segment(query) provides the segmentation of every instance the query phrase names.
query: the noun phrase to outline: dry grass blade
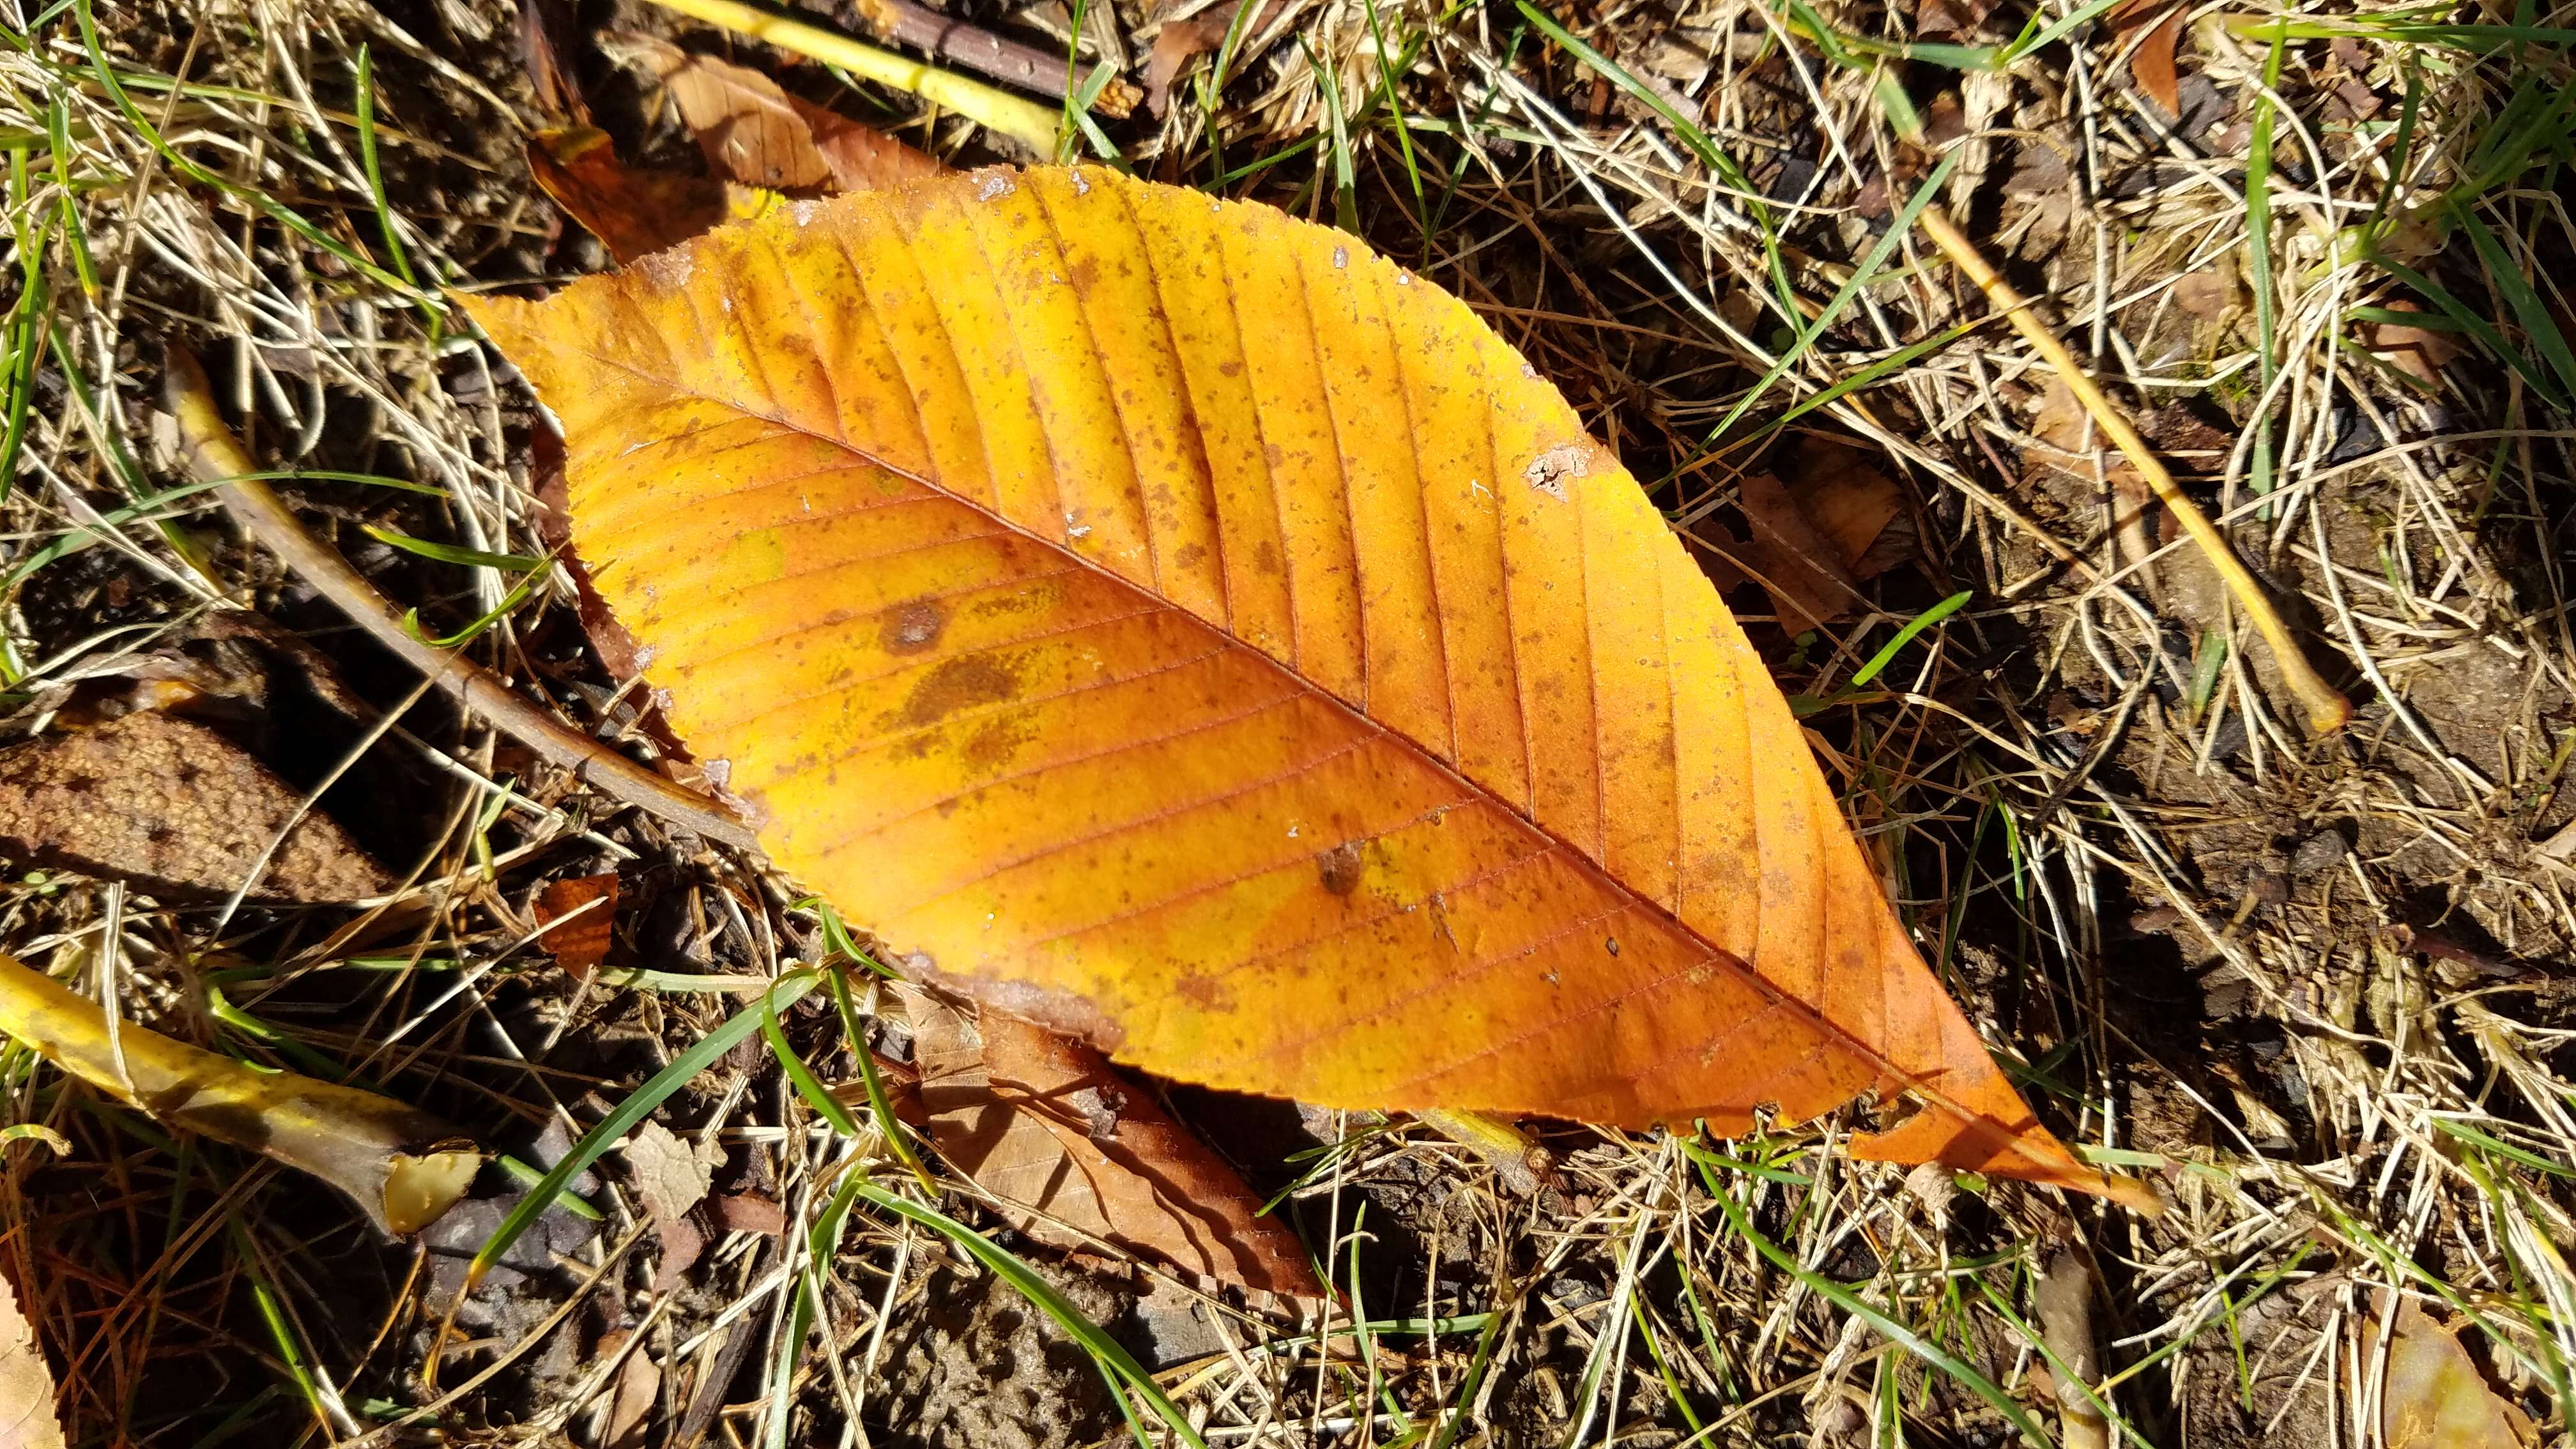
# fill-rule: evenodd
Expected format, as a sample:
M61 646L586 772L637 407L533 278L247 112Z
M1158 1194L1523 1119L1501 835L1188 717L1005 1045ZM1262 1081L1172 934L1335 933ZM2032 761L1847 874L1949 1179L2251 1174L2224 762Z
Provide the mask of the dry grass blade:
M282 1072L265 1072L128 1022L111 1027L98 1005L6 955L0 955L0 1028L49 1062L165 1125L250 1149L324 1181L348 1195L380 1229L403 1237L429 1226L461 1197L481 1164L483 1156L440 1119L377 1093Z

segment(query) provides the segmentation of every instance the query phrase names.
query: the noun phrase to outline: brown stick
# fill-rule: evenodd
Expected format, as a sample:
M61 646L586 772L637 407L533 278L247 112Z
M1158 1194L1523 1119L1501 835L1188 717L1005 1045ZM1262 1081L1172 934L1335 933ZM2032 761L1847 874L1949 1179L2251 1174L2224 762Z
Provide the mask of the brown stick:
M1042 95L1061 92L1067 73L1066 57L1009 39L908 0L854 0L849 9L882 38L923 51L964 68ZM1093 108L1114 119L1125 119L1144 94L1138 87L1116 77L1104 82Z
M2021 293L1997 273L1937 203L1922 210L1918 223L1953 264L1980 288L1990 305L2003 312L2068 387L2102 431L2146 480L2159 501L2188 531L2263 636L2287 684L2305 709L2310 730L2319 736L2338 730L2351 716L2350 702L2314 671L2260 584L2235 556L2223 536L2178 484L2120 411L2082 369Z
M165 353L165 401L175 416L192 473L203 481L226 483L217 494L235 522L382 644L503 732L596 790L704 837L746 849L757 847L753 830L716 802L660 776L539 710L497 675L458 652L437 648L407 629L403 616L336 552L307 531L267 484L247 476L259 471L221 417L202 367L189 351L173 343Z

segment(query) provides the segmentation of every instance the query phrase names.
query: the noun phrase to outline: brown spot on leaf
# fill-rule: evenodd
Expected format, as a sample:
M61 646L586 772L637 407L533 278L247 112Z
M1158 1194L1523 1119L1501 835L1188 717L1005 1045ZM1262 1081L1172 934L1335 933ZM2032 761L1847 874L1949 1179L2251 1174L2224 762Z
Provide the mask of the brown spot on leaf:
M880 630L880 643L889 653L910 654L925 652L935 647L944 630L945 614L935 599L925 597L906 602L886 615Z
M1346 842L1316 855L1318 875L1325 889L1334 896L1346 897L1356 889L1362 876L1362 864L1358 842Z
M1034 733L1025 711L1013 711L984 723L969 736L959 751L961 761L970 769L979 773L994 773L1009 762Z
M991 656L979 654L948 659L935 666L915 684L896 717L903 726L922 727L936 724L963 710L1015 698L1020 683L1016 672Z
M1231 995L1222 988L1214 974L1201 970L1190 970L1176 979L1174 992L1192 1005L1204 1011L1219 1011L1231 1006Z

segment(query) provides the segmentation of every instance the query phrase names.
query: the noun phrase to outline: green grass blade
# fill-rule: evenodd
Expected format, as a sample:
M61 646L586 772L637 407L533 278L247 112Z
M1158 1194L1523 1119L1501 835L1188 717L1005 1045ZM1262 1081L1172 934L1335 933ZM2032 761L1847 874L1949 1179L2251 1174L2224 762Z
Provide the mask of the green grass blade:
M368 536L397 549L436 561L464 566L490 568L507 572L525 572L543 567L547 561L539 557L487 552L418 538L374 525L363 525L363 530Z
M404 279L388 271L330 235L297 212L263 192L233 182L209 170L180 153L134 103L122 79L109 62L102 43L91 0L75 0L72 6L92 68L107 96L126 121L172 170L189 180L245 202L311 244L336 257L379 284L414 300L426 300L425 294Z
M1957 163L1959 153L1953 152L1943 157L1846 280L1756 383L1741 397L1710 433L1703 447L1712 447L1766 393L1772 384L1792 369L1863 288L1873 282L1888 256L1894 252L1925 207L1938 195Z
M814 985L815 973L807 968L782 975L755 1006L744 1008L680 1054L592 1127L511 1210L470 1262L465 1285L469 1292L558 1196L572 1179L599 1159L681 1087L761 1028L763 1013L798 999Z
M1841 1284L1806 1267L1753 1225L1749 1212L1719 1182L1705 1159L1697 1159L1703 1180L1732 1229L1778 1270L1871 1326L1883 1336L1959 1383L2002 1415L2036 1449L2056 1449L2053 1442L2010 1395L1975 1368Z
M2576 358L2545 301L2532 288L2492 230L2470 208L2463 206L2453 212L2526 337L2564 386L2563 396L2576 397Z
M1867 684L1891 663L1902 648L1929 628L1954 614L1970 600L1973 591L1961 591L1944 599L1911 620L1859 670L1852 677L1850 684L1856 688Z
M773 1054L799 1095L838 1132L846 1136L857 1136L858 1125L847 1109L825 1088L785 1037L774 1004L766 992L757 1003L761 1014L761 1030ZM855 1049L865 1052L863 1041Z
M937 1197L937 1186L899 1123L878 1070L844 972L832 968L824 973L862 1082L876 1127L893 1155L915 1176L926 1196ZM851 949L854 960L880 971L874 962ZM825 918L837 926L837 918L827 912Z
M2480 345L2517 373L2551 406L2566 410L2570 404L2551 377L2544 373L2519 349L2512 346L2492 324L2472 310L2448 290L2425 275L2382 254L2373 253L2373 262L2430 302L2460 330L2475 338Z
M1139 1395L1180 1441L1192 1449L1209 1449L1204 1440L1151 1376L1131 1355L1019 1258L989 1241L981 1234L936 1209L911 1201L861 1178L856 1188L857 1195L874 1205L941 1234L969 1254L1049 1316L1116 1380Z

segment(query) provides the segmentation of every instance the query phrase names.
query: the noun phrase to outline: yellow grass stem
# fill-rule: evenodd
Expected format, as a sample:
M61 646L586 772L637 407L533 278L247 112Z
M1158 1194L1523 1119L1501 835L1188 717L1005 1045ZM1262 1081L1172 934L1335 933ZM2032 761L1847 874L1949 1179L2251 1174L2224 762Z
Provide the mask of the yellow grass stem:
M1033 148L1043 160L1054 158L1060 129L1060 113L983 83L838 34L774 14L734 0L654 0L668 9L919 96Z
M5 954L0 954L0 1029L64 1071L165 1125L246 1148L329 1183L351 1197L377 1226L400 1237L429 1226L462 1196L483 1161L479 1151L438 1118L377 1093L285 1072L267 1072L133 1024L120 1022L112 1034L101 1006Z
M1977 248L1937 204L1924 208L1917 223L1954 265L1981 289L1991 306L2004 313L2068 387L2103 433L2142 475L2161 504L2173 514L2200 547L2269 646L2285 682L2301 702L2312 732L2321 736L2341 728L2350 718L2351 703L2313 669L2259 582L2235 556L2223 536L2177 482L2121 412L2096 385L2022 295L1988 263Z

